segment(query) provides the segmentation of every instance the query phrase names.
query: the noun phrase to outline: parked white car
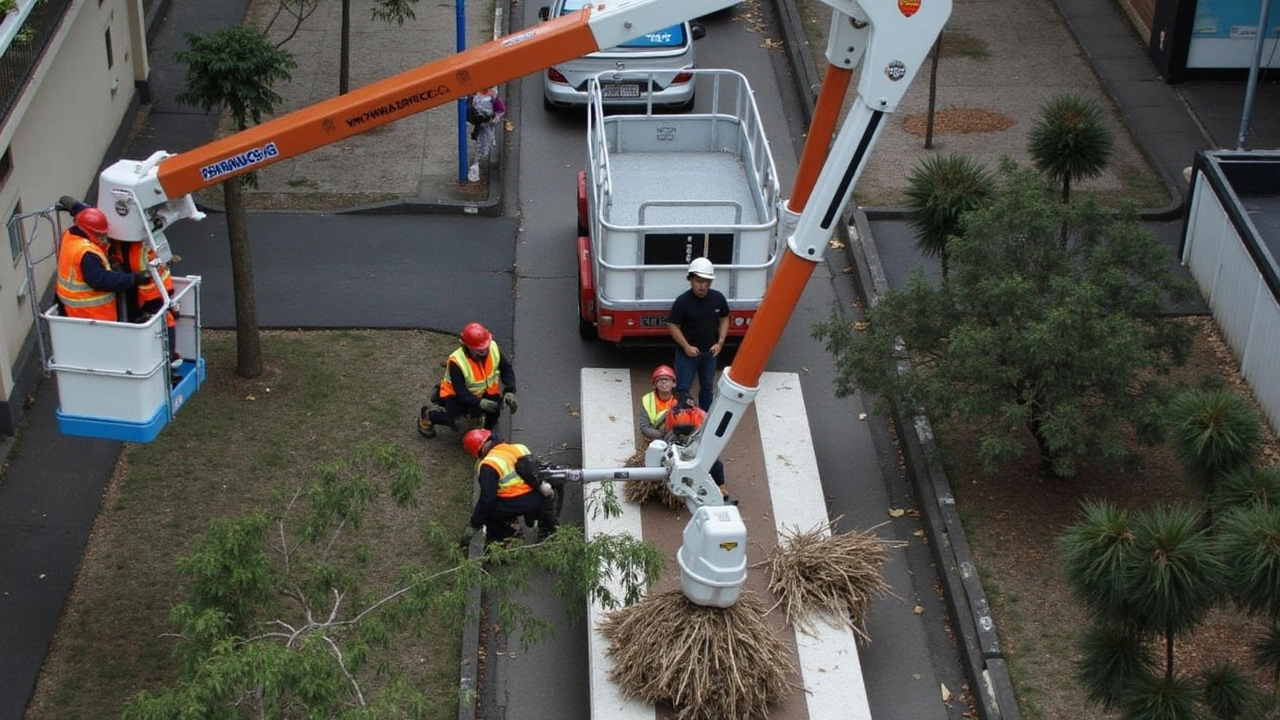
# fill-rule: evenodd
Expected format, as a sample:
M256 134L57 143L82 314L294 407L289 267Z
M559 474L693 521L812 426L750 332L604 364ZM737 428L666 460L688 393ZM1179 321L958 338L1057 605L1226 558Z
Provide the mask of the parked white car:
M588 102L587 87L588 79L601 73L609 73L601 77L602 100L606 106L643 106L651 96L655 107L688 110L694 106L695 84L690 70L695 67L694 41L705 35L705 28L699 23L682 22L612 48L589 54L547 69L544 74L544 106L549 110L565 107L585 107ZM580 11L590 0L558 0L554 5L540 7L539 18L545 20ZM647 93L648 83L653 84L653 93Z

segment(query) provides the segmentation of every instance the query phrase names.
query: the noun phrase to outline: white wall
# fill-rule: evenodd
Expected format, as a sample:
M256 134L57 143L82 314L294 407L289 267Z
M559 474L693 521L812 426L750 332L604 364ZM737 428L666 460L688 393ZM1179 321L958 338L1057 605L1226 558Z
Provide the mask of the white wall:
M83 198L135 96L135 80L146 78L145 30L140 0L73 0L26 88L0 130L0 152L8 148L14 169L0 188L0 212L6 222L20 205L24 213L55 204L62 194ZM25 281L25 266L21 254L11 259L5 242L0 244L0 402L13 394L14 364L33 323L31 311L18 293ZM56 269L56 261L51 259L37 266L37 288L46 289ZM46 232L35 249L49 252L53 238ZM109 29L113 63L108 67L106 38Z

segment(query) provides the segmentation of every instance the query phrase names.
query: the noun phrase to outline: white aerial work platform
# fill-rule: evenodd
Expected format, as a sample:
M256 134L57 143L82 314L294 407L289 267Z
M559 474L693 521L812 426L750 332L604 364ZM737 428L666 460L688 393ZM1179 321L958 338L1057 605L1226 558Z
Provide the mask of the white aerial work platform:
M200 276L173 276L173 294L167 298L166 307L176 311L175 348L170 348L165 310L138 324L64 317L56 302L41 310L35 270L43 262L57 259L62 230L58 208L53 207L13 217L9 225L10 234L19 233L27 265L27 302L35 316L44 370L55 375L59 394L58 425L62 434L143 443L152 441L204 382L206 371L201 351ZM168 247L159 248L150 236L142 241L168 259ZM175 349L184 359L179 367L171 367L171 352Z

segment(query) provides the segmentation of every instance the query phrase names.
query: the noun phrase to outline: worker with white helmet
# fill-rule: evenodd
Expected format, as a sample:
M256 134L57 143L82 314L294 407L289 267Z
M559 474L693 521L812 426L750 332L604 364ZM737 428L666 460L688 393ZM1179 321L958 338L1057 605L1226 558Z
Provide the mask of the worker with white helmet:
M425 437L432 438L436 437L436 427L442 425L463 433L474 425L491 430L497 425L504 404L512 414L517 410L516 382L511 361L500 349L488 329L478 322L466 324L460 335L461 345L446 359L444 377L433 390L429 404L421 406L417 429Z
M706 257L698 257L689 264L687 276L691 288L678 296L674 302L667 321L669 331L677 346L673 363L676 376L676 393L691 393L695 373L699 383L698 404L704 411L710 408L713 397L718 358L724 348L729 328L729 308L727 300L723 294L711 288L715 273L713 264Z

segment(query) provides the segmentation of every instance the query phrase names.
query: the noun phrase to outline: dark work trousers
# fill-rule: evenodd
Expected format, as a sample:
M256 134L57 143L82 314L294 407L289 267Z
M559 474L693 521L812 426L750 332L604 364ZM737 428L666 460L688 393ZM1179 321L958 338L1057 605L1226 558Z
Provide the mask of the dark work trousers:
M696 373L699 386L698 399L699 407L705 411L710 409L713 398L717 365L717 358L708 350L701 351L697 358L689 358L678 346L674 355L674 368L676 375L675 393L691 394L693 381Z
M462 420L462 431L465 431L473 416L472 410L458 400L456 395L441 399L442 408L434 407L428 411L428 418L434 425L448 427L456 429L460 427L454 421ZM474 408L474 418L483 417L483 428L492 430L497 426L503 406L499 395L485 396L498 403L498 410L493 413L485 413L478 408Z
M512 521L523 517L526 525L532 527L537 526L540 538L554 532L558 523L555 513L555 498L545 496L535 490L513 498L498 498L489 517L485 521L486 543L498 542L514 536L519 531Z

